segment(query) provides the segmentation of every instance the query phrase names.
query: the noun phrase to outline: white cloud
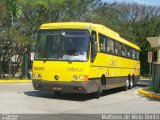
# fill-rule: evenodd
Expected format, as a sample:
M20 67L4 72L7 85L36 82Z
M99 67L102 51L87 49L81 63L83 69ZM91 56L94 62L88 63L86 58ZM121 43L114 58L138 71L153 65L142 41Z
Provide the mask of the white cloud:
M110 3L116 2L120 3L119 2L134 3L142 4L149 5L157 5L155 6L160 5L160 0L104 0L102 1Z
M140 4L152 5L151 2L153 1L149 2L145 0L132 0L135 2L139 4Z

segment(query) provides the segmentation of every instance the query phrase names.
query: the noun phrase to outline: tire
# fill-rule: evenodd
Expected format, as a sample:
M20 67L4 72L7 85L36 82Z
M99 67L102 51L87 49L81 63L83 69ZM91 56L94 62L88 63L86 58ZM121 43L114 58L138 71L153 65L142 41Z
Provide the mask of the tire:
M94 97L98 99L100 98L103 93L101 81L99 84L98 90L94 93Z
M56 91L54 92L55 96L60 96L61 94L61 92L60 91Z
M124 89L126 92L129 88L129 84L130 86L129 81L129 79L127 77Z
M136 85L134 75L132 76L133 84L133 89Z
M94 93L94 97L97 99L99 99L101 95L100 88L101 87L99 87L97 92Z
M133 77L130 77L129 89L132 89L134 85L133 81Z

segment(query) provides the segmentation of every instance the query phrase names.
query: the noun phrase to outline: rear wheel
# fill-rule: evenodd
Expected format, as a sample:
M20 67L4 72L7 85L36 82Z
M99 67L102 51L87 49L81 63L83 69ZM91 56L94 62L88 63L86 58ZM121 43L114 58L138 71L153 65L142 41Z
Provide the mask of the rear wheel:
M125 85L124 90L127 91L129 87L129 79L127 77Z
M60 96L61 94L61 92L60 91L56 91L54 92L55 96Z
M132 77L133 82L133 86L134 88L136 84L135 81L134 74Z
M132 89L134 85L133 81L133 77L130 77L129 89Z

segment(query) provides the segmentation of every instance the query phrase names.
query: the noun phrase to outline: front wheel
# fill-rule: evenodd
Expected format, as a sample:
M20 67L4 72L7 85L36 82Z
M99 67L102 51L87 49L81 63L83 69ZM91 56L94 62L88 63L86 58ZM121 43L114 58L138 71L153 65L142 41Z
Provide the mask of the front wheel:
M94 93L94 97L98 99L100 98L103 93L102 86L101 82L100 84L97 91Z
M97 92L94 93L94 97L98 99L99 99L101 95L100 88L99 88Z

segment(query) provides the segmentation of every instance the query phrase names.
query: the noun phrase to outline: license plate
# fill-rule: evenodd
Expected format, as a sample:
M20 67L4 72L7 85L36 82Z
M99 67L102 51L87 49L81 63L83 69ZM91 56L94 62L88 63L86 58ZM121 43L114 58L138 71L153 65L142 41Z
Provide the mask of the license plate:
M60 87L53 87L52 89L56 91L61 91L63 89Z

